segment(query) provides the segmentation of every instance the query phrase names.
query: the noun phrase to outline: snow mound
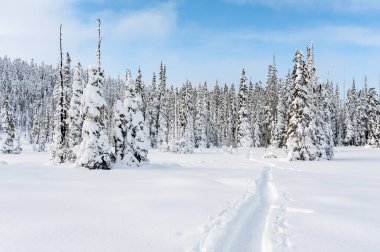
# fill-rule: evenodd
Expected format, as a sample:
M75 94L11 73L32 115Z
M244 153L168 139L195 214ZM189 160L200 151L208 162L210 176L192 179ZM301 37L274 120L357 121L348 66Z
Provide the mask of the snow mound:
M277 159L278 157L278 156L272 152L266 152L263 157L263 158L268 159L274 159L272 158Z
M7 162L3 161L0 161L0 166L3 165L7 165Z

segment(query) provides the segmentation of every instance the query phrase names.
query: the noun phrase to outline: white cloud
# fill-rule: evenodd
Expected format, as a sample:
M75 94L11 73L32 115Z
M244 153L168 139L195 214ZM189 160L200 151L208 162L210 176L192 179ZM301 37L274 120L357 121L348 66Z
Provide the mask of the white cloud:
M272 8L281 10L284 7L299 9L306 8L311 8L330 9L339 12L355 12L376 11L380 11L380 1L372 0L222 0L225 2L241 5L246 5L246 4L266 6Z
M63 42L64 50L70 52L75 60L80 60L86 64L90 64L94 58L96 43L96 18L102 18L102 34L105 38L106 43L115 42L121 43L133 39L141 38L155 40L164 38L170 35L172 31L176 26L176 12L175 5L170 2L158 4L147 9L126 12L122 10L107 10L96 13L84 13L85 9L80 11L77 9L79 1L83 4L102 3L103 0L30 0L0 0L1 11L0 20L0 56L8 55L13 58L19 57L26 60L33 58L39 62L43 61L55 64L58 58L59 40L59 25L63 24ZM112 49L113 45L105 45Z
M112 34L118 37L122 37L127 39L136 38L147 37L151 37L162 38L167 36L175 29L177 16L175 10L175 5L169 2L158 6L154 8L148 9L142 11L138 11L133 13L127 13L123 15L120 19L116 21L113 27L109 27L112 29Z
M375 47L380 47L380 29L367 27L345 25L337 26L331 25L329 26L317 26L304 28L273 31L240 31L222 35L227 38L231 38L235 40L248 40L265 42L294 44L305 43L312 41L321 41L324 43L333 44L354 45L368 47L368 46Z

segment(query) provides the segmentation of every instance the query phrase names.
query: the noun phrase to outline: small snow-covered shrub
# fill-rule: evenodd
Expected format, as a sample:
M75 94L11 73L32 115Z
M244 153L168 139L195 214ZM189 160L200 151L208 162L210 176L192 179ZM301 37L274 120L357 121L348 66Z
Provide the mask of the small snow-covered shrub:
M264 158L269 159L278 158L278 156L272 152L266 152L263 157Z

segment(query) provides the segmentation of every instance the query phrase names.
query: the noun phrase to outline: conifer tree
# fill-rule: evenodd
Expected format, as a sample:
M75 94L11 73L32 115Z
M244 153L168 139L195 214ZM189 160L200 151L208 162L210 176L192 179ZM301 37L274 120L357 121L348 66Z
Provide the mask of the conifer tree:
M104 116L107 106L105 99L103 98L104 72L101 66L101 55L100 46L101 42L100 33L100 21L98 18L98 36L97 59L97 65L91 68L89 74L89 80L87 86L85 87L81 101L81 113L83 116L82 141L80 145L76 163L81 166L91 169L110 169L111 153L111 148L109 144L109 141L104 122Z
M180 151L182 153L192 153L195 144L194 135L194 126L193 107L193 103L192 105L193 100L191 84L188 80L184 86L183 85L182 92L182 97L180 109L181 109L180 113L180 122L181 131L182 138L181 136Z
M147 108L148 112L147 119L149 129L149 133L151 146L153 148L157 148L157 126L158 128L157 122L159 106L157 90L156 83L156 76L154 72L153 74L152 83L151 85L149 99L149 105Z
M368 111L368 145L374 147L380 148L380 102L377 98L377 96L375 88L369 88L367 97Z
M353 80L352 88L348 91L347 96L347 100L345 106L345 123L346 129L345 138L344 140L347 145L358 145L358 136L356 115L357 99L357 95L355 83L355 80Z
M76 153L79 146L82 140L82 133L83 119L80 113L81 105L81 97L82 99L84 85L82 75L82 71L81 64L78 62L74 70L72 90L73 93L70 101L69 118L69 144L71 157L70 158L72 162L76 160Z
M160 125L160 120L165 120L167 118L162 118L160 119L160 116L163 117L165 116L166 109L164 104L162 103L165 103L166 81L166 65L165 67L161 61L159 77L159 82L157 98L157 106L156 111L157 109L157 114L155 120L155 135L157 140L159 133L162 137L167 131L167 128L165 124L164 125ZM158 140L154 141L157 142ZM161 133L158 132L161 131Z
M168 116L169 108L169 103L168 105L169 100L167 93L165 93L161 96L160 109L160 114L158 122L159 128L157 134L158 132L157 139L157 148L165 152L168 148L168 136L169 124L168 126L169 120Z
M117 100L114 107L114 114L113 112L114 118L113 117L114 123L113 122L114 127L113 135L114 141L114 152L113 154L114 162L119 162L123 160L124 159L125 151L125 141L127 133L127 128L126 130L127 125L126 116L127 113L125 108L123 104L120 100Z
M361 146L367 144L368 136L368 113L367 94L366 87L361 90L360 90L358 94L358 98L356 110L356 116L355 120L357 121L356 125L357 125L358 138L358 142L357 144Z
M268 68L268 77L267 84L265 92L264 117L265 131L263 132L265 137L265 145L271 145L275 140L274 132L277 119L277 115L278 93L278 87L277 70L275 61L275 57L273 57L273 62Z
M141 109L141 98L140 94L136 92L136 87L131 75L130 71L127 71L125 86L126 86L126 95L124 99L124 106L126 110L126 120L127 124L126 131L124 154L123 162L131 166L140 166L148 162L147 156L148 152L147 148L149 147L148 134L147 128L144 121L143 116Z
M295 58L294 60L295 64L292 76L294 83L294 88L292 96L292 102L290 107L288 135L287 138L288 160L312 160L316 158L311 153L311 148L313 148L313 139L311 138L311 134L309 130L309 126L311 119L311 113L308 102L309 102L309 89L308 89L305 77L305 64L302 58L304 54L298 49L295 54Z
M20 153L15 143L15 127L13 115L12 110L10 107L10 102L9 97L11 93L11 83L8 72L5 72L5 76L2 87L1 87L5 94L3 98L1 109L1 117L2 127L4 131L2 137L0 145L0 149L2 153L9 154L16 154Z
M197 101L196 108L196 113L194 129L195 129L195 146L199 148L206 148L207 146L206 123L207 125L206 118L206 105L205 88L200 85L199 84L198 91Z
M139 66L138 73L136 79L135 85L136 87L136 92L140 95L142 100L141 105L141 106L140 110L142 111L144 120L145 120L146 116L146 105L147 103L144 90L145 90L145 87L144 82L142 78L142 73L140 68Z
M252 140L249 121L248 100L248 92L247 85L246 83L247 79L245 75L245 71L243 68L240 80L239 92L238 97L238 106L239 108L238 113L237 136L237 143L238 147L251 147L252 145Z
M66 65L63 64L62 41L62 24L60 27L60 58L58 70L58 81L55 87L56 92L55 101L56 105L55 107L54 124L54 128L53 139L51 147L51 157L54 162L58 163L62 163L66 161L68 157L68 112L69 96L70 74L70 58L67 53Z

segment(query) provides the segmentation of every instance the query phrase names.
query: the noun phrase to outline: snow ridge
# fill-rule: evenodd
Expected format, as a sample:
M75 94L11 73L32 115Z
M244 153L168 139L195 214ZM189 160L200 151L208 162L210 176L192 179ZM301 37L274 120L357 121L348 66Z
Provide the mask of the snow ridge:
M271 251L272 245L268 232L266 232L267 228L268 215L270 211L274 198L276 189L271 181L271 167L265 166L256 180L252 180L246 192L242 198L225 209L216 217L212 219L210 224L204 228L206 233L203 239L193 251L207 252L216 251Z

